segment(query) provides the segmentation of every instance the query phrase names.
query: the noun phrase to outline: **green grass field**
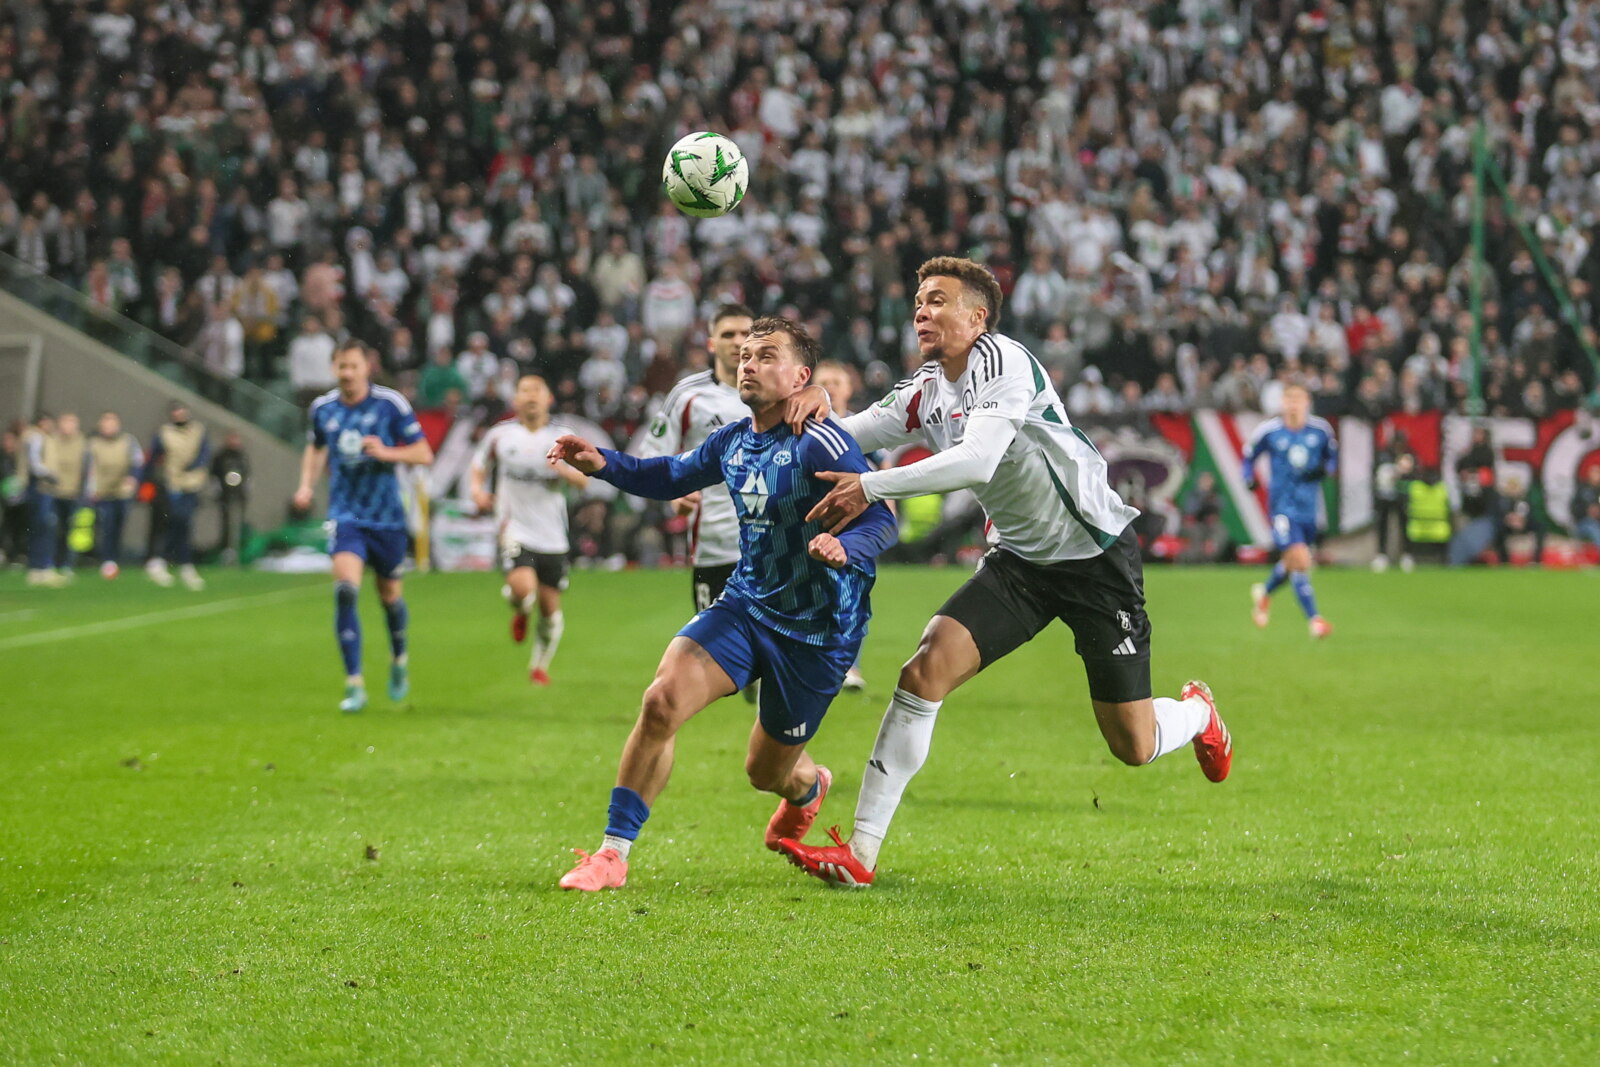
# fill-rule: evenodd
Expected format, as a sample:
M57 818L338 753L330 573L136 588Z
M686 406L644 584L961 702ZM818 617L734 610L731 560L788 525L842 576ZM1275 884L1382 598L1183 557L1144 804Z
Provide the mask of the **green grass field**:
M1185 751L1138 770L1115 763L1097 734L1068 632L1051 630L947 701L928 766L909 791L872 891L830 892L761 847L770 799L747 788L741 765L750 712L737 698L710 708L681 735L677 771L636 848L626 889L587 897L556 890L573 846L596 847L619 751L662 646L688 614L684 573L575 573L553 688L531 691L490 575L412 579L414 697L398 708L381 696L384 637L370 589L362 601L374 702L363 716L343 716L327 579L215 573L205 594L156 589L133 572L112 586L86 576L65 592L23 590L17 574L0 575L0 1054L9 1063L1197 1063L1600 1063L1600 907L1596 907L1600 737L1594 693L1597 573L1319 573L1319 596L1337 634L1314 645L1287 590L1266 633L1248 623L1246 570L1155 570L1148 575L1158 693L1195 674L1210 680L1236 739L1233 778L1212 786ZM886 570L864 659L869 695L838 700L812 750L839 778L822 820L849 824L858 779L899 664L962 571Z

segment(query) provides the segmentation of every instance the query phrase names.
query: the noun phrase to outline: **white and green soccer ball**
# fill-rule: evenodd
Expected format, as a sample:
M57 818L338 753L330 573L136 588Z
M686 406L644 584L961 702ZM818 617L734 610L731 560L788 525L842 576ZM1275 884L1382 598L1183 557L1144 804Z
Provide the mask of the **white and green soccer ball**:
M748 166L742 152L732 140L718 133L702 131L688 134L672 146L663 165L663 189L667 197L684 213L699 218L711 218L727 214L741 203L748 185Z

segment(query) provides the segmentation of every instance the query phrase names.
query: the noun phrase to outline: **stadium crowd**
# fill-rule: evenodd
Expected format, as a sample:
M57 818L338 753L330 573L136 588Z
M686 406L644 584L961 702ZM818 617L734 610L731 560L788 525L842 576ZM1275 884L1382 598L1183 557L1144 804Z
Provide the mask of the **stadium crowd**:
M16 0L0 11L0 249L184 344L220 373L245 375L303 399L327 387L331 344L352 332L378 345L386 373L425 408L503 403L518 366L538 368L556 384L560 406L626 431L699 354L704 311L727 298L800 315L875 389L899 377L909 345L906 279L928 254L971 251L994 267L1008 295L1004 327L1031 343L1077 414L1194 408L1271 409L1287 381L1309 383L1321 413L1460 408L1469 394L1468 303L1473 131L1482 122L1516 208L1571 291L1587 335L1600 271L1593 122L1600 117L1600 9L1595 4L1453 3L1020 2L789 3L508 0L93 0L78 5ZM1488 197L1483 393L1489 413L1538 414L1580 403L1593 385L1591 367L1499 196ZM700 127L730 132L753 163L750 197L732 216L694 223L661 198L656 168L667 144Z

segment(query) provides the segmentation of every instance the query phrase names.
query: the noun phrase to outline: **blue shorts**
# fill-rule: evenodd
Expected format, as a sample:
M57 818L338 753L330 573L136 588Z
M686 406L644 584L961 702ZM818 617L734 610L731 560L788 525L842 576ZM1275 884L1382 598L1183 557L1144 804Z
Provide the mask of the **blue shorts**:
M405 529L374 528L335 521L330 538L330 555L347 552L357 555L380 577L390 579L399 577L408 547L408 535Z
M1315 545L1320 531L1315 520L1310 521L1294 518L1284 513L1276 513L1271 516L1272 533L1275 545L1280 551L1296 544Z
M781 744L801 745L813 738L831 702L841 689L846 672L855 663L861 641L830 647L812 646L778 633L756 621L734 601L731 605L725 596L694 616L678 633L696 642L726 671L738 691L757 678L762 680L759 704L759 720L766 733Z

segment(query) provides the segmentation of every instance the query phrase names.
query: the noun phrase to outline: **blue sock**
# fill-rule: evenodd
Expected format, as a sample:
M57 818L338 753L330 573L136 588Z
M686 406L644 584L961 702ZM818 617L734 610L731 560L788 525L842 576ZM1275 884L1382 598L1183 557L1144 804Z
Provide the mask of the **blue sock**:
M340 581L335 583L336 616L336 632L347 677L361 674L361 632L357 609L357 587L350 582Z
M1265 585L1265 591L1269 596L1284 583L1287 573L1284 565L1280 560L1274 567Z
M1311 582L1308 572L1295 572L1290 579L1296 596L1307 618L1315 618L1318 614Z
M649 818L650 808L638 793L626 787L617 786L612 791L608 814L608 824L605 832L607 836L621 838L629 841L636 840L643 824Z
M393 657L397 660L405 656L407 649L408 608L404 598L398 598L393 602L384 605Z

